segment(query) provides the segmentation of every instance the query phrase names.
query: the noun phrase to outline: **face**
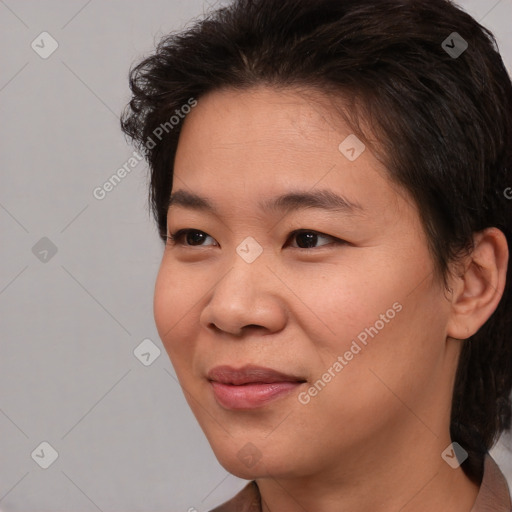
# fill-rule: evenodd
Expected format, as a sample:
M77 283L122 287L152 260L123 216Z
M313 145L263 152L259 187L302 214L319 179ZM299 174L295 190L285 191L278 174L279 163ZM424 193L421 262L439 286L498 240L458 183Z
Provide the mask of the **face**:
M447 354L445 331L450 307L441 286L433 277L433 264L416 208L407 194L391 183L382 164L353 138L343 142L352 133L329 102L319 94L260 87L244 91L222 90L205 95L185 120L176 157L172 194L182 193L168 210L168 232L187 230L166 246L155 287L154 310L157 328L190 406L222 466L237 476L248 479L269 475L288 477L353 468L365 461L364 455L411 446L422 436L433 435L418 418L429 418L431 432L448 425L451 384L458 354ZM183 192L204 197L213 209L186 199ZM269 206L277 197L305 193L299 199L291 197ZM335 195L346 201L333 208ZM280 376L250 366L279 371ZM228 365L234 372L218 370Z

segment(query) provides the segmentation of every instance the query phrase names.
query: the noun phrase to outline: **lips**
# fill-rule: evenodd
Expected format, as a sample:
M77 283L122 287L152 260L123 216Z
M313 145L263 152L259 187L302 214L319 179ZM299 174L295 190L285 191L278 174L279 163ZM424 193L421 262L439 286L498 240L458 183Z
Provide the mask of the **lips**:
M282 373L272 369L250 365L248 365L240 369L236 369L229 366L218 366L209 371L207 376L217 403L225 409L247 410L262 407L279 398L288 395L307 381L299 376Z
M219 382L223 384L242 385L252 383L266 383L289 382L304 382L307 380L298 376L285 374L272 369L251 365L247 365L240 369L236 369L229 366L218 366L209 371L207 376L208 380Z

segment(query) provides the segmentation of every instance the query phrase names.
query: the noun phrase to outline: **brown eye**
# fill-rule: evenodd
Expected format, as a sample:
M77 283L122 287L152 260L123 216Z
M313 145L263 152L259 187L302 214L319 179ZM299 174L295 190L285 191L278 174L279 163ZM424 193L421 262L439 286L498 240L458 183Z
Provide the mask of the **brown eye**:
M335 243L343 243L343 241L331 236L322 234L315 231L309 230L298 230L291 233L291 238L296 238L298 244L297 248L302 249L310 249L315 248L319 238L329 239ZM329 245L329 243L320 245L320 246Z
M167 236L167 242L173 245L196 246L202 246L201 242L206 238L210 236L200 230L190 229L182 229L172 233ZM182 241L185 240L185 243Z

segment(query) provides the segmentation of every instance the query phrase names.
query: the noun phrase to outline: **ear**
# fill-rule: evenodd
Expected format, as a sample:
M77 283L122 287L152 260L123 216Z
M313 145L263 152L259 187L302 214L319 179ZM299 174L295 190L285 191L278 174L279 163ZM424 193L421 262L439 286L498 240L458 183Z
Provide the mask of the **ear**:
M502 231L493 227L474 234L474 250L464 261L462 267L462 273L452 278L451 285L452 293L450 298L451 310L447 326L447 336L457 339L465 339L475 334L495 311L502 297L505 287L509 252L506 238Z

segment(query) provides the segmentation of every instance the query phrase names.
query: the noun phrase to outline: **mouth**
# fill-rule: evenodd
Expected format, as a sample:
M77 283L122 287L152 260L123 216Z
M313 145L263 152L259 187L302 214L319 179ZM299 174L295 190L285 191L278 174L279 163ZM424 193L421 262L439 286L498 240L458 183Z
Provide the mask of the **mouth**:
M227 409L251 409L263 406L279 398L289 394L298 387L307 382L305 378L295 375L283 373L273 369L251 365L238 369L228 366L218 366L208 371L207 378L211 385L215 398L220 406Z

